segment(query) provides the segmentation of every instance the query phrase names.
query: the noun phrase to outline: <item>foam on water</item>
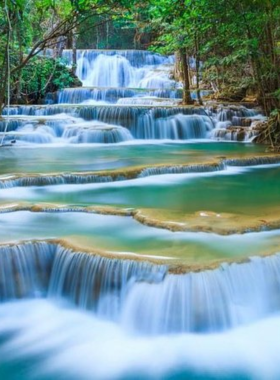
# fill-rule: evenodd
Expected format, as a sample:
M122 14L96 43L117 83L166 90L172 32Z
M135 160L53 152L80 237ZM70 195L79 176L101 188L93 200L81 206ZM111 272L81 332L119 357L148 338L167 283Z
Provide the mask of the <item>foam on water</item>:
M9 132L7 137L13 139L15 134L21 133L19 139L23 140L32 141L31 132L34 134L33 141L39 143L55 143L57 138L67 142L63 137L63 132L67 126L66 122L68 121L68 128L76 124L76 128L85 129L81 125L81 119L97 123L104 123L114 128L119 127L127 128L131 134L133 139L143 139L147 140L156 139L163 141L167 139L176 141L192 139L215 139L245 141L250 140L255 134L254 123L249 117L259 117L256 110L250 110L244 107L224 107L222 110L210 107L206 108L189 108L177 106L171 107L166 106L175 100L162 99L155 97L146 97L141 95L140 97L126 97L119 100L119 104L113 105L96 105L84 104L71 107L62 104L42 107L30 106L20 106L11 108L11 115L18 115L20 120L16 123L13 116L12 124L9 124ZM78 142L93 142L97 139L101 144L108 141L99 137L87 140L82 129L83 138L78 138ZM29 115L34 118L25 121L22 115ZM123 141L120 137L108 140L118 142ZM233 113L238 118L237 127L233 119ZM69 115L62 121L60 115L65 113ZM218 120L227 118L227 122ZM56 113L58 121L54 121ZM87 102L96 102L94 99ZM32 119L33 124L29 125ZM85 89L80 91L90 91ZM244 122L247 126L242 126ZM53 119L49 120L50 115Z
M2 300L45 295L48 289L49 298L67 299L82 308L90 310L100 317L121 322L124 328L137 333L152 334L220 331L263 318L280 309L280 255L265 258L255 257L242 264L225 264L216 269L178 275L168 274L166 265L156 265L143 261L124 260L80 252L52 243L36 242L0 247L1 272L0 277L0 292Z
M21 380L61 379L65 380L84 379L134 379L137 372L137 379L179 379L186 378L202 380L242 379L259 380L280 378L279 359L280 345L278 336L275 332L280 330L280 317L276 316L254 324L223 333L199 335L194 334L166 335L155 337L137 337L128 333L116 324L99 320L88 314L73 310L68 307L42 300L15 302L0 305L0 334L1 340L0 349L1 357L0 374L4 372L6 380L17 380L20 373Z

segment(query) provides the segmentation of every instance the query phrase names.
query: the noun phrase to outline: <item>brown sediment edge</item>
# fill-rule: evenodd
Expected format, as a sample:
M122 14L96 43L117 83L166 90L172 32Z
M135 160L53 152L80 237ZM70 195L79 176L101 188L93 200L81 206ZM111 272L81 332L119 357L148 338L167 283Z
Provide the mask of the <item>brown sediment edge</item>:
M238 219L238 215L222 214L218 214L207 211L196 212L195 215L187 215L183 222L175 221L166 221L148 216L144 214L145 211L135 209L131 212L133 218L140 223L147 226L168 230L172 232L197 232L212 233L225 236L237 234L242 234L275 230L280 228L280 217L271 220L266 216L265 220L260 218L261 217L253 216L247 217L243 225L240 225L240 221L233 219ZM198 217L198 214L204 214L209 218L207 223L202 223L205 221ZM216 223L217 219L217 216L221 217L221 223Z
M55 238L47 238L45 239L32 239L7 242L0 243L0 248L5 246L14 247L29 243L33 244L40 243L44 243L56 245L57 247L61 247L70 251L74 253L82 253L94 256L98 256L103 257L108 259L124 261L127 260L137 262L148 262L155 265L167 265L168 260L161 257L159 258L156 256L143 255L131 252L124 252L126 253L115 251L108 251L96 248L90 248L82 244L76 243L71 242L71 238L70 240Z
M125 180L129 180L139 178L142 174L144 170L150 170L165 169L170 170L175 169L176 170L192 169L192 172L195 173L201 171L205 168L215 171L221 170L220 165L222 160L214 160L211 162L207 162L204 164L199 163L185 164L177 164L171 165L163 164L147 166L138 166L127 168L122 169L97 171L83 172L70 172L56 173L58 172L39 174L35 173L27 174L24 173L20 174L6 174L0 175L0 183L4 184L12 181L23 180L42 179L42 180L50 178L61 178L66 180L71 177L78 177L81 179L86 179L92 177L97 180L100 179L100 182L95 181L100 184L103 179L107 179L111 176L111 181L107 181L109 182ZM92 183L94 183L93 179ZM280 155L279 160L280 162Z
M23 240L0 243L0 247L15 247L26 244L36 244L45 243L54 245L68 250L72 253L83 254L102 257L106 259L124 261L128 260L136 263L139 262L147 262L156 266L162 265L166 266L168 274L179 275L194 273L198 273L220 269L223 270L223 265L233 265L235 264L240 265L250 263L252 259L249 257L241 258L236 260L232 259L224 259L214 260L208 263L192 264L178 264L174 263L168 264L167 260L161 258L157 259L156 256L152 257L149 257L131 253L124 254L116 252L107 252L107 251L94 248L88 248L70 242L64 239L32 239L28 240ZM257 256L263 259L279 254L278 250L277 252L268 253Z
M156 218L145 214L145 210L130 208L119 208L111 206L100 206L96 205L90 206L65 205L53 204L39 204L20 203L16 204L0 204L0 214L20 211L39 212L43 212L47 213L51 212L58 213L78 212L125 217L131 217L140 224L150 227L168 230L172 232L197 232L212 233L224 236L236 234L243 234L255 232L261 232L280 229L280 216L270 219L266 215L266 220L256 216L249 216L241 226L240 221L241 216L229 214L217 214L210 211L200 211L192 215L184 215L184 222L174 221L168 221L162 220L165 215L161 218ZM244 222L244 215L242 219Z
M203 163L177 164L169 165L165 164L141 166L137 166L123 169L85 172L66 172L60 173L32 174L6 174L0 175L0 188L11 187L13 182L16 184L13 186L39 186L63 184L79 184L76 180L81 180L80 184L91 183L106 183L118 181L130 180L154 175L171 174L206 173L224 170L229 166L235 166L239 167L248 166L259 166L267 164L280 164L280 154L267 154L247 156L243 158L233 156L225 157L217 157ZM58 182L51 182L56 180L57 178Z

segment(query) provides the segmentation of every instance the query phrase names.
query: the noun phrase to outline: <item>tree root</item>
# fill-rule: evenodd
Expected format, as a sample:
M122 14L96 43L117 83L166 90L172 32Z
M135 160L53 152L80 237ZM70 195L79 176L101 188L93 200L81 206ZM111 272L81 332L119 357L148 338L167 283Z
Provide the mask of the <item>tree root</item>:
M257 136L254 141L258 143L261 143L269 145L269 150L276 152L280 152L280 110L278 110L273 112L267 121L263 122L258 125L259 130L259 134Z

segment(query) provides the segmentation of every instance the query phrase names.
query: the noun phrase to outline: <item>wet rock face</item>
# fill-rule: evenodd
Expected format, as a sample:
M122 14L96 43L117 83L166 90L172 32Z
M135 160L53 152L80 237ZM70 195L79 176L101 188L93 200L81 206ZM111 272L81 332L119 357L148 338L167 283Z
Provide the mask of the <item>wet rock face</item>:
M250 127L252 123L252 119L248 118L241 118L241 126L244 127Z
M249 131L242 127L229 127L225 129L218 129L214 131L214 137L218 139L224 140L235 141L243 141L247 139L248 133Z

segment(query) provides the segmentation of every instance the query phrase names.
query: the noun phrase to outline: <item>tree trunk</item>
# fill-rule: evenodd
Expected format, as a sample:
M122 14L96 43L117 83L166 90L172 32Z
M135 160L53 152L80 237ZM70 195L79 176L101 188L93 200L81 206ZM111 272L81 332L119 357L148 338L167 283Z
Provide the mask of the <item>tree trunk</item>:
M196 81L197 99L199 104L202 105L203 105L202 98L201 100L200 85L199 81L200 75L200 60L199 45L199 41L197 32L196 31L195 38L195 54L196 72Z
M2 68L0 78L0 114L1 116L4 107L5 107L7 99L6 98L6 92L8 85L9 67L8 69L9 61L9 44L11 31L9 27L7 29L7 34L6 36L7 40L5 48L5 52L1 63Z
M189 67L188 58L185 49L180 49L179 54L180 63L182 76L183 80L183 104L188 105L189 105L194 103L190 95L190 88L189 71Z
M74 28L72 32L72 70L73 74L75 74L77 66L77 41L76 32L76 28Z
M21 91L22 79L22 69L20 69L17 74L17 79L15 91L15 98L16 104L21 104L23 100L22 97ZM16 32L17 32L17 36L19 43L19 60L20 64L22 64L24 56L23 55L23 45L22 40L21 29L17 29Z

